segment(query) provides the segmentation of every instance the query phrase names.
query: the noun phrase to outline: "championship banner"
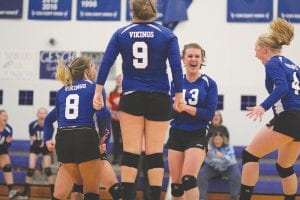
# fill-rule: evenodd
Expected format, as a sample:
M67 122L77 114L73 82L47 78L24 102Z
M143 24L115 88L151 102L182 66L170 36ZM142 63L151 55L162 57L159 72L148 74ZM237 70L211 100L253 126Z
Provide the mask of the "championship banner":
M118 21L120 20L121 4L121 0L77 0L77 20L93 20Z
M20 51L4 51L0 52L0 79L3 80L34 80L36 77L37 72L36 71L35 66L37 65L36 60L37 59L36 52Z
M37 20L71 20L72 0L29 0L28 17L28 19Z
M268 22L272 21L273 17L273 0L227 0L227 21L230 22Z
M17 19L22 18L23 2L23 0L0 0L0 19Z
M56 67L59 60L63 60L66 66L67 65L76 57L76 52L74 51L40 51L40 79L55 79L55 77Z
M296 23L300 23L300 1L298 0L278 0L278 17L285 19L290 22Z

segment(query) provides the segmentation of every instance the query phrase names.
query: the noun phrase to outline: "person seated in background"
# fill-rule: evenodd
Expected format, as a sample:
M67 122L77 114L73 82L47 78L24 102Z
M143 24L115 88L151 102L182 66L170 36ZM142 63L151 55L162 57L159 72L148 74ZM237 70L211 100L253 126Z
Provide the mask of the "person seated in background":
M235 154L233 147L229 145L227 137L221 132L215 132L212 136L209 142L208 152L203 165L200 170L198 177L198 186L200 190L200 200L206 200L207 198L208 180L219 177L220 178L228 179L229 183L229 191L231 200L237 200L239 195L241 180L241 175L239 167L236 159Z
M209 140L213 134L217 132L220 132L224 134L228 139L229 142L229 133L227 127L222 124L223 120L222 115L220 111L216 111L214 116L212 120L210 125L209 126L207 136Z

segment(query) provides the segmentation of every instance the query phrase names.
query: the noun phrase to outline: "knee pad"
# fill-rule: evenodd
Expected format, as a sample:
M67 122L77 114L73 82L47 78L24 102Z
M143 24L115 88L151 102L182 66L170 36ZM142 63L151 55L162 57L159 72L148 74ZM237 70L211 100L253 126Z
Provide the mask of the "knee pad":
M32 177L34 175L35 169L28 168L26 176L28 177Z
M174 183L172 183L171 186L171 192L172 196L176 197L180 197L184 194L184 190L182 184Z
M281 167L278 163L274 164L276 165L276 169L278 173L281 178L285 178L294 174L294 171L293 166L286 168Z
M155 168L164 168L163 159L163 154L161 153L156 153L152 154L146 155L146 166L147 170Z
M85 193L84 196L84 200L99 200L99 194L93 193Z
M72 192L83 193L83 185L80 185L74 184L72 190Z
M11 164L7 164L2 168L3 170L3 172L11 172L12 171L12 167Z
M249 162L258 162L260 158L257 157L249 153L248 151L244 150L243 149L242 156L242 163L243 165Z
M61 200L53 196L51 199L52 200Z
M122 161L121 165L135 168L137 169L138 167L139 159L140 155L131 153L129 152L125 152L124 150L122 157Z
M44 168L44 173L45 171L46 176L48 176L48 177L52 175L52 172L50 167L46 167L48 168Z
M118 183L116 183L109 188L109 192L113 198L113 200L116 200L121 199L122 195L121 197L121 185Z
M182 185L184 190L186 191L194 188L197 187L197 181L196 177L190 175L186 175L182 177Z

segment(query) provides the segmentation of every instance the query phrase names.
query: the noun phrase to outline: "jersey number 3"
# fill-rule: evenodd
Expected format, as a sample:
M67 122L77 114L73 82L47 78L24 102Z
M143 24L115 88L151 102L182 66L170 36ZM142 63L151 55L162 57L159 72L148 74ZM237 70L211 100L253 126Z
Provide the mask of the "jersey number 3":
M147 67L148 63L148 47L146 43L144 42L134 42L133 46L132 47L132 51L134 59L133 60L133 66L137 69L145 69Z
M78 116L79 97L79 95L77 94L72 94L68 95L66 99L65 116L66 119L76 119Z

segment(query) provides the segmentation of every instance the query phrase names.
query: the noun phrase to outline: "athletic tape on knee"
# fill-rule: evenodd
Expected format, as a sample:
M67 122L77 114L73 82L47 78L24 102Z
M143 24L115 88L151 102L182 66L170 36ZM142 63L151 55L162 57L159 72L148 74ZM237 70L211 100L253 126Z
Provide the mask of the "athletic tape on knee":
M12 167L11 164L6 164L3 168L3 172L11 172L12 171Z
M34 175L35 169L29 168L28 168L27 172L27 176L30 177L32 177Z
M243 165L249 162L258 162L260 158L257 157L248 152L249 151L243 150L242 153L242 163Z
M197 181L196 177L190 175L186 175L182 177L182 185L184 190L186 191L194 188L197 187Z
M285 178L290 176L294 174L295 173L293 167L293 166L286 168L281 167L278 163L274 164L276 165L276 169L278 173L281 178Z
M125 152L124 150L122 157L122 164L120 165L136 168L138 168L139 159L140 155L131 153L129 152Z
M52 171L50 167L46 167L48 168L44 168L44 173L45 171L46 176L48 176L48 177L52 175Z
M172 196L176 197L180 197L184 194L184 190L182 184L174 183L172 183L171 186L171 192Z
M146 155L146 166L147 170L155 168L164 168L163 159L163 154L161 153L154 153L156 154L152 154Z
M74 184L72 190L72 192L82 193L83 195L83 185L80 185Z

